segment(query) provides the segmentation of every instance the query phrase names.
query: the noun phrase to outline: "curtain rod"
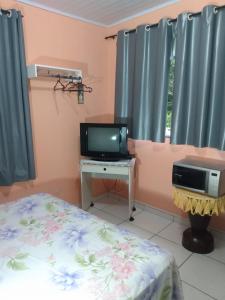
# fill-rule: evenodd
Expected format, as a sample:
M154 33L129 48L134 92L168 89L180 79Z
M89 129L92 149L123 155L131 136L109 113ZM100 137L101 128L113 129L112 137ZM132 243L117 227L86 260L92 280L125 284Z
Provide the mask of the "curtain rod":
M10 14L10 9L6 10L4 9L0 9L0 10L2 13L8 15L6 14ZM24 17L22 14L21 17Z
M117 34L113 34L115 35L106 36L105 38L106 40L109 39L115 39L117 36ZM200 15L201 13L202 12L197 12L195 13L190 13L190 17L194 17ZM153 24L149 24L149 26L150 28L158 26L159 23L155 23ZM136 29L130 29L132 30L128 30L127 33L130 34L128 33L132 33L136 32ZM221 6L217 6L216 9L217 10L225 8L225 5ZM169 22L176 22L177 20L177 18L176 18L169 20Z

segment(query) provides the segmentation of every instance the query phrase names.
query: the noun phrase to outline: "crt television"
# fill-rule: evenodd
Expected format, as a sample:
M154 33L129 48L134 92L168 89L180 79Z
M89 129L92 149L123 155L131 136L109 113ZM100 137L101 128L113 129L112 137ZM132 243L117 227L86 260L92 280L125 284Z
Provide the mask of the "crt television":
M98 123L80 123L80 137L81 155L90 157L97 160L116 160L130 158L129 156L127 144L128 129L126 124L120 124Z

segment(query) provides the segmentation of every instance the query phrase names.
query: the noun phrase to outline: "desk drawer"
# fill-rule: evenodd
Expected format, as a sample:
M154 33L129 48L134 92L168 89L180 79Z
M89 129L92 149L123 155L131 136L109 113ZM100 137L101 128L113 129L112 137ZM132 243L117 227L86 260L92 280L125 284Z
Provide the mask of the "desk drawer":
M129 167L125 166L101 166L97 165L83 164L81 168L82 172L88 172L102 174L113 174L124 175L128 175L129 173Z

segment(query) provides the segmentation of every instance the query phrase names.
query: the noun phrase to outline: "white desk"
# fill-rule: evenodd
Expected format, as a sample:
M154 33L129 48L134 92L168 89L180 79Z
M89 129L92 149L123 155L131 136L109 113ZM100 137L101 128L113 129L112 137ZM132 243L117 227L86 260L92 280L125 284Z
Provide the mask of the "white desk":
M135 159L133 158L129 160L122 160L115 162L108 162L89 160L84 160L86 159L80 161L81 185L81 191L82 209L87 210L89 207L94 205L91 190L91 177L99 178L120 179L125 180L128 184L128 201L129 199L128 216L130 221L133 221L134 219L132 215L135 210L134 201L134 171Z

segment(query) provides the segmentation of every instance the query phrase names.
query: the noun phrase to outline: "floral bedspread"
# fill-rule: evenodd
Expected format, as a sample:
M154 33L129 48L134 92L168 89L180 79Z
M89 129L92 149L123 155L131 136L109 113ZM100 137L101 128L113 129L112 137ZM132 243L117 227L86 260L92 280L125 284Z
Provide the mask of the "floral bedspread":
M134 299L147 300L170 300L183 299L181 286L178 272L172 256L161 248L147 240L143 240L125 230L111 224L59 199L48 194L41 193L20 199L12 203L0 205L0 296L2 300L24 299L57 300L130 300Z

